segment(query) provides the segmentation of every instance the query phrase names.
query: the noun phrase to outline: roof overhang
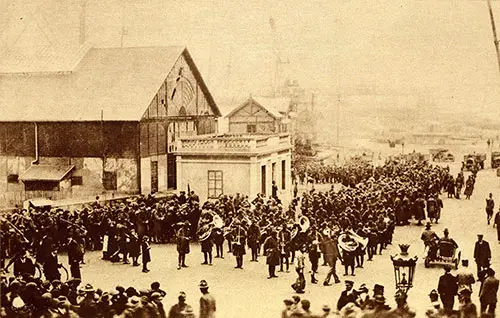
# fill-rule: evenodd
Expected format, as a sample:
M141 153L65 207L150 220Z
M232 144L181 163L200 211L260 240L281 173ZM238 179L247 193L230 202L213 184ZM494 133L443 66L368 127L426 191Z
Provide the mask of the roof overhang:
M64 178L73 170L75 166L73 165L33 165L29 168L28 168L20 178L23 182L38 181L60 181Z

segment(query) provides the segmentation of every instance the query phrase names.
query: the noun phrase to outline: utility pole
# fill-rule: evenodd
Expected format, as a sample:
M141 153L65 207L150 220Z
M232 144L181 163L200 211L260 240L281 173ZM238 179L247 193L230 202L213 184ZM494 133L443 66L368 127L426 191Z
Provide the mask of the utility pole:
M488 7L489 11L490 18L492 26L492 30L493 34L495 47L496 51L497 59L499 70L500 72L500 55L499 42L497 36L496 28L495 24L494 17L491 5L491 0L487 0Z
M81 3L81 8L79 20L79 44L81 45L85 44L86 38L86 26L85 22L86 18L86 11L87 1L89 0L83 0Z
M337 126L337 146L341 145L340 144L340 137L339 139L340 131L340 120L341 108L341 104L340 106L341 100L340 93L338 93L337 102Z

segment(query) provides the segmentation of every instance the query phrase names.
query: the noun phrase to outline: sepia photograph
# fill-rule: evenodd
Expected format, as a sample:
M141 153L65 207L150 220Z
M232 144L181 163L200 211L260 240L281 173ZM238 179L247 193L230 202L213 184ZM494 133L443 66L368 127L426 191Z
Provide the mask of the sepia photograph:
M0 0L0 318L414 318L488 318L496 316L500 270L500 28L500 0L246 0Z

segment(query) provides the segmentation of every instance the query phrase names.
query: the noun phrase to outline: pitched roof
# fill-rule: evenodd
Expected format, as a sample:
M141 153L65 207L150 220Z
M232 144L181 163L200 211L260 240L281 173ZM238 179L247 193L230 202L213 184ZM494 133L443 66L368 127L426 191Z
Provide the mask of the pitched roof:
M244 102L242 102L236 107L224 116L229 117L245 106L251 101L260 106L269 112L272 117L276 118L280 118L288 112L288 108L290 104L290 98L278 98L256 97L252 97L247 98Z
M74 165L53 166L49 165L33 165L28 168L20 178L23 181L59 181L63 179L74 167Z
M102 119L109 121L139 121L158 90L161 86L177 60L183 54L215 114L220 117L220 112L187 50L182 47L136 47L132 48L90 49L73 72L55 73L0 74L0 121L97 121Z

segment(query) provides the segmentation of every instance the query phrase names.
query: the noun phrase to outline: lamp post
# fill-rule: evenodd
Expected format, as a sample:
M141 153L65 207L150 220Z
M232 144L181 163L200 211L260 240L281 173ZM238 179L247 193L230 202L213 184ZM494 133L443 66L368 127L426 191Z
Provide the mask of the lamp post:
M395 285L398 292L406 295L410 288L413 287L413 282L416 264L418 258L417 256L411 257L409 255L408 250L410 246L409 244L399 244L401 251L400 253L390 257L393 263L395 278Z

